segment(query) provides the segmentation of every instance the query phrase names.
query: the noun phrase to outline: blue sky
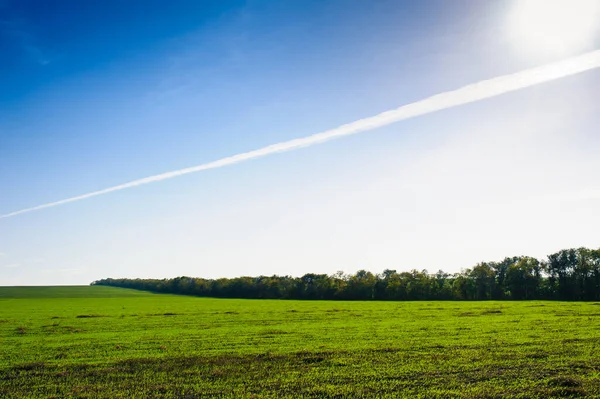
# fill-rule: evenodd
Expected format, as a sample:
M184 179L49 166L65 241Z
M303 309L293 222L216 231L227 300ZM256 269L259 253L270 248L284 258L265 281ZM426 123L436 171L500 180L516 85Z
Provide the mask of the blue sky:
M200 164L274 143L305 136L478 81L563 59L599 47L597 30L588 32L587 40L557 51L525 45L512 20L517 1L484 2L431 0L423 1L159 1L51 2L0 1L0 214L83 194L147 176ZM456 271L480 261L521 254L542 256L567 246L598 246L600 213L597 178L600 166L595 150L600 147L599 71L595 70L496 98L425 116L321 145L101 196L0 221L0 284L84 284L103 277L169 277L187 275L208 277L317 272L422 268Z

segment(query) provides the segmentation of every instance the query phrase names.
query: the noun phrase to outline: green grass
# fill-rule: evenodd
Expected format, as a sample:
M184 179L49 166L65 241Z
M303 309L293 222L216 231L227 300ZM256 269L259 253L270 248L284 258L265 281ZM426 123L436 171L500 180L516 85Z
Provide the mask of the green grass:
M85 398L190 398L213 397L248 398L268 397L355 398L369 397L444 398L521 398L600 397L600 304L553 302L339 302L213 299L153 294L108 287L21 287L0 289L0 398L72 397Z
M148 296L148 293L129 289L116 289L112 287L102 286L53 286L23 287L16 286L14 287L0 287L0 299L7 298L7 299L22 298L95 298L118 297Z

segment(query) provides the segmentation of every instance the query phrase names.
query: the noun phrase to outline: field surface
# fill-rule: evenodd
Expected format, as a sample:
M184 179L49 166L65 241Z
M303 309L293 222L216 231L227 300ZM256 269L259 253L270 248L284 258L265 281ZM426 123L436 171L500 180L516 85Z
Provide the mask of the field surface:
M153 294L110 287L50 287L0 288L0 398L202 398L207 397L252 398L306 397L311 398L538 398L581 397L600 398L600 303L530 302L341 302L213 299Z

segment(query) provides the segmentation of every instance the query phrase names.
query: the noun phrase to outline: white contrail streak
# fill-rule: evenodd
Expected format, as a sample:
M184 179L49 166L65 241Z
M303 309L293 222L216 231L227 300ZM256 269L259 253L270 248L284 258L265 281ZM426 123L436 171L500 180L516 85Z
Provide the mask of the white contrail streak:
M597 50L561 61L511 74L498 77L476 83L451 91L444 92L410 104L350 123L319 133L303 138L291 140L196 166L156 175L74 197L33 207L20 210L0 216L1 219L77 201L125 189L168 179L187 174L221 167L269 155L313 145L337 138L371 130L403 120L461 105L474 102L590 70L600 67L600 50Z

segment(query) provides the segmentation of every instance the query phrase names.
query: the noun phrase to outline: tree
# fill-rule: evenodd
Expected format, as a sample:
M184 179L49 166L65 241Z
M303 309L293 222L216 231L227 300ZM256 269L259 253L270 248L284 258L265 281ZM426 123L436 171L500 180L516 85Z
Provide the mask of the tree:
M530 257L523 257L509 266L506 275L506 287L510 294L511 299L515 299L520 300L525 299L533 299L538 297L538 291L540 286L541 276L541 268L540 263L537 259Z
M340 271L331 275L309 273L301 277L281 276L268 276L206 279L183 276L170 279L116 279L110 278L94 281L92 285L106 285L157 292L226 298L305 299L402 300L452 300L517 299L600 300L600 249L575 248L562 250L548 256L546 261L525 256L508 257L499 262L481 262L470 269L451 275L441 270L432 275L426 270L414 270L402 272L388 269L377 275L365 270L360 270L353 275L347 275Z
M376 276L372 273L368 271L364 270L358 270L356 274L352 276L348 279L347 290L349 297L348 299L358 299L363 300L374 299L375 293L375 286L377 282Z
M474 281L475 288L475 292L474 299L478 300L491 299L492 297L492 292L494 291L495 279L496 274L491 266L487 262L483 262L478 264L470 271L469 275Z
M553 296L557 299L566 300L570 300L574 298L574 294L573 273L577 264L577 257L575 249L566 249L550 255L546 264L551 281L551 285L553 289Z

